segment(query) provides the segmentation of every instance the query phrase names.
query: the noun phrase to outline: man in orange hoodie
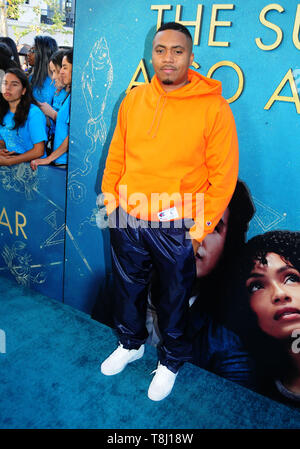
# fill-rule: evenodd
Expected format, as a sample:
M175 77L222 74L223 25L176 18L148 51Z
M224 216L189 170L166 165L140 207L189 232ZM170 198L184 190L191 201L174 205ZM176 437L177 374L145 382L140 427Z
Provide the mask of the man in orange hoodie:
M235 188L238 174L238 144L234 119L228 103L221 95L221 82L204 77L188 67L193 63L192 40L189 30L180 24L172 22L161 26L153 40L152 61L155 72L150 84L139 86L130 91L121 104L116 127L107 158L102 185L110 226L113 271L115 287L114 318L120 341L118 348L101 364L101 372L106 375L113 375L120 372L130 363L142 357L147 336L146 321L147 297L153 270L157 271L161 288L160 304L157 309L159 327L163 341L159 349L159 364L148 391L148 397L155 401L162 400L171 392L179 369L185 361L191 361L191 344L186 335L188 303L196 272L194 256L206 235L213 232L228 205Z

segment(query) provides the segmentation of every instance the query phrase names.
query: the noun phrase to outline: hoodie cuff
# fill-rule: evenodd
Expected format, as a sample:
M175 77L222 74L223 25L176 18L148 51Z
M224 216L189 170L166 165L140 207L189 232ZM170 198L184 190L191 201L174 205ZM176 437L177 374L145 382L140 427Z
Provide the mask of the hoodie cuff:
M103 192L104 194L104 204L106 208L107 215L110 215L119 205L119 201L117 197L111 193Z

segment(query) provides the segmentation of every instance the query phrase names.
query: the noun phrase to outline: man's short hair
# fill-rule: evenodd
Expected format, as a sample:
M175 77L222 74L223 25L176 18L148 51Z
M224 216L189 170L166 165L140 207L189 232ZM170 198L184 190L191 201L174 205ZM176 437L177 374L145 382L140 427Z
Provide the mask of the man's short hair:
M169 30L173 30L181 32L186 35L186 36L191 42L191 48L193 44L193 40L191 34L187 28L183 25L179 23L175 22L168 22L163 24L162 24L158 30L156 31L155 35L156 37L156 34L162 31Z

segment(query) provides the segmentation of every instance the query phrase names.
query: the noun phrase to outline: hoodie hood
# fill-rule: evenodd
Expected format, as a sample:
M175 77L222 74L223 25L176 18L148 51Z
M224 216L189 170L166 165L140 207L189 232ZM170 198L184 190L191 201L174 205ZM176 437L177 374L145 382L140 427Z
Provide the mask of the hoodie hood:
M157 133L165 107L168 101L172 101L172 99L180 100L197 96L212 95L222 95L222 85L220 81L205 77L193 70L189 69L188 76L189 83L182 87L170 92L164 91L156 75L154 75L151 81L150 88L152 88L157 99L156 107L153 116L153 120L149 129L148 130L148 134L152 139L156 137Z
M222 85L220 81L213 79L205 77L199 73L193 70L189 69L188 74L188 79L189 83L182 87L170 92L166 92L162 87L156 75L154 75L151 81L151 84L154 90L161 96L173 98L184 98L193 96L206 95L222 95Z

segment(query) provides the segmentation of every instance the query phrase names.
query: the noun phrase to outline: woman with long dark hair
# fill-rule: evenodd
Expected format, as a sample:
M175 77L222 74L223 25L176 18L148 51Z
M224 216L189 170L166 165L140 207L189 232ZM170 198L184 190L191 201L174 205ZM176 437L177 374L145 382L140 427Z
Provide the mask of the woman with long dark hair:
M30 81L32 86L33 92L34 97L38 102L51 104L56 90L54 85L49 74L49 62L50 58L58 49L57 42L52 38L48 36L36 36L34 40L34 45L31 50L34 52L34 66L33 73L30 77Z
M44 154L45 141L47 140L46 127L46 120L44 115L37 105L33 98L31 88L25 73L20 68L12 68L7 70L3 79L0 98L0 165L8 166L32 160L37 157L42 157Z
M72 77L73 54L73 50L71 49L66 51L62 61L62 67L60 73L61 80L65 87L68 94L60 108L57 114L53 151L50 155L42 159L33 160L31 163L31 169L36 170L38 165L46 165L52 163L59 166L65 167L67 163L67 154L69 142L69 125L70 103L70 97Z
M247 292L244 296L243 306L244 318L240 315L245 337L245 342L256 359L258 369L261 379L261 393L266 394L284 403L298 407L300 406L300 232L282 231L272 231L252 238L247 244L243 262L243 285Z
M14 59L14 57L12 51L9 46L5 43L0 41L0 70L1 70L5 72L8 68L18 67Z
M50 57L49 64L49 72L53 83L54 83L56 90L54 95L53 100L51 105L47 103L41 103L40 107L45 114L55 122L56 121L57 113L68 94L68 93L62 81L60 73L62 66L62 61L65 54L65 50L59 50Z
M65 50L59 50L50 57L49 66L49 72L56 89L53 99L52 104L44 103L40 103L39 105L41 109L44 113L50 120L48 131L48 142L46 151L48 155L52 150L53 152L53 147L55 134L56 122L57 114L64 102L69 93L66 89L61 79L60 73L62 66L62 61L65 54Z
M18 68L21 68L21 66L18 52L17 47L14 41L14 40L9 37L0 37L0 43L3 43L7 45L10 49L12 54L12 58Z

